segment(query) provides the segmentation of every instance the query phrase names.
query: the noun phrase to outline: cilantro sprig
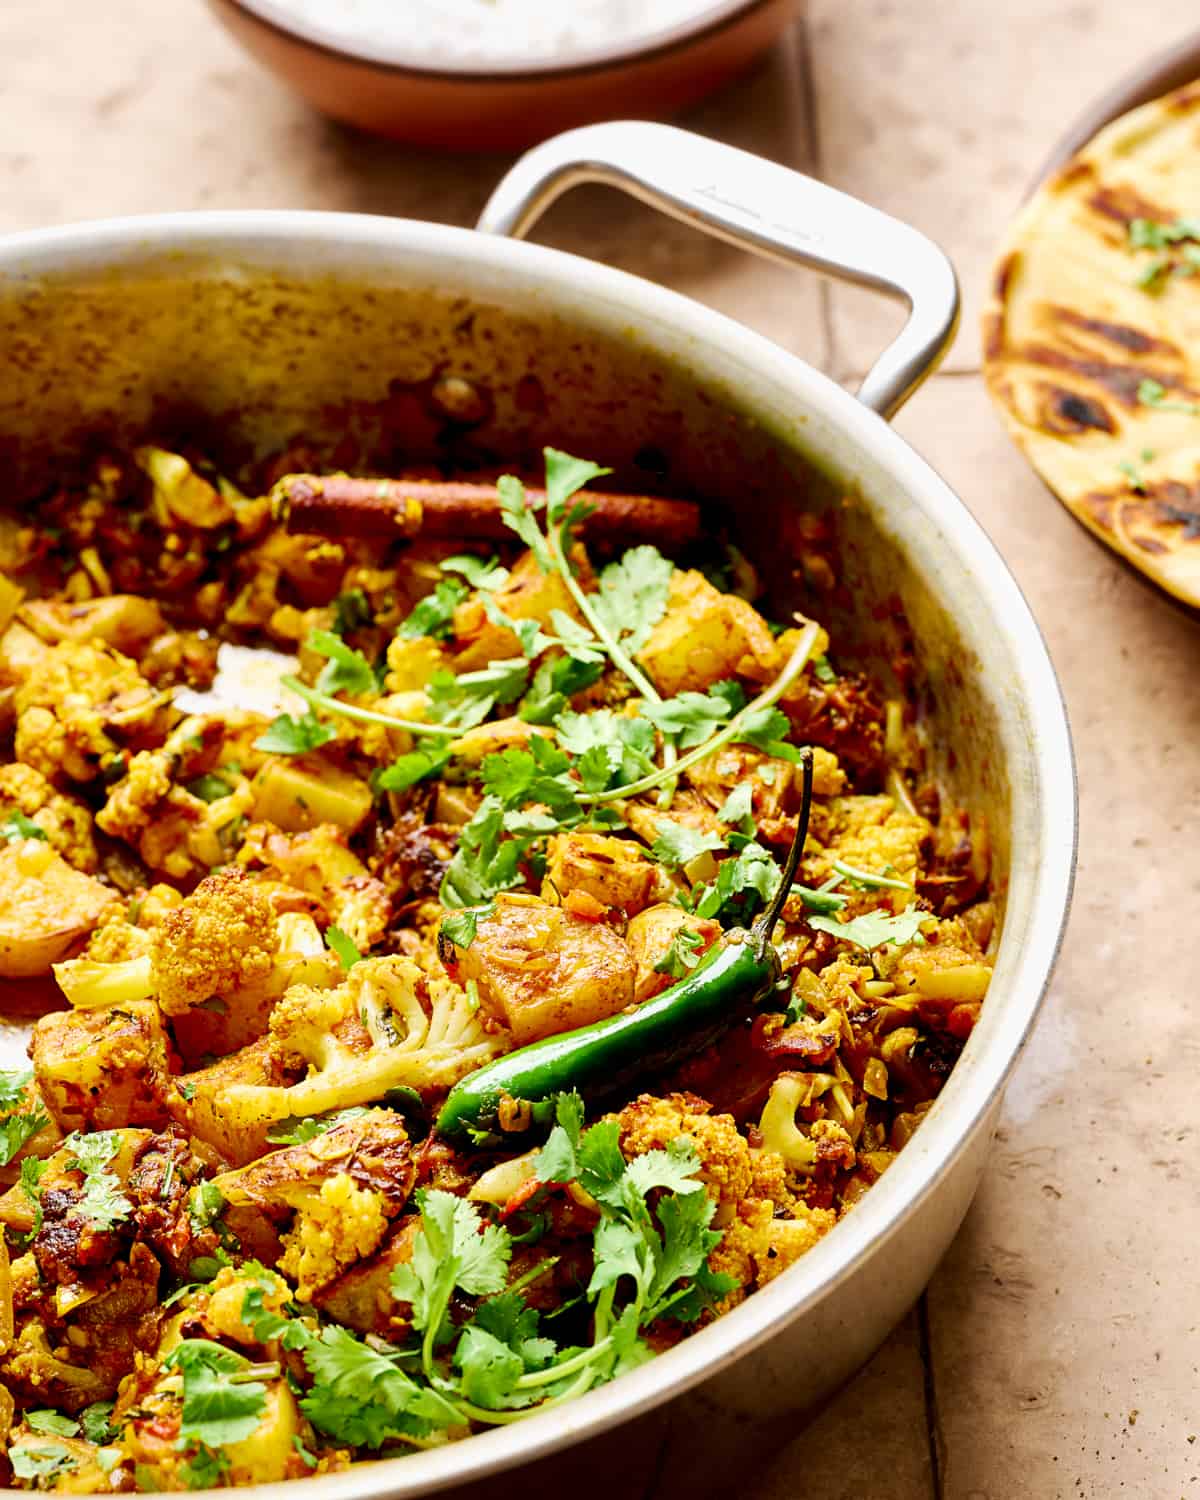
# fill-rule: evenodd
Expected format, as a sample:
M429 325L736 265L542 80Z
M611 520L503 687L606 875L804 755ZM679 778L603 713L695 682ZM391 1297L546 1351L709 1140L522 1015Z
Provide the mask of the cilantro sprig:
M33 1136L50 1123L48 1114L31 1097L27 1091L33 1077L32 1069L0 1072L0 1165L6 1165L14 1159Z
M122 1191L120 1181L109 1166L120 1150L121 1138L117 1131L102 1131L88 1134L73 1133L63 1142L64 1148L73 1152L66 1162L67 1169L81 1172L83 1179L80 1199L76 1209L96 1228L106 1230L129 1218L134 1207Z
M921 926L930 919L930 913L911 905L900 913L894 914L878 910L866 912L844 923L830 917L818 915L809 918L809 926L867 951L886 945L910 943L922 939Z

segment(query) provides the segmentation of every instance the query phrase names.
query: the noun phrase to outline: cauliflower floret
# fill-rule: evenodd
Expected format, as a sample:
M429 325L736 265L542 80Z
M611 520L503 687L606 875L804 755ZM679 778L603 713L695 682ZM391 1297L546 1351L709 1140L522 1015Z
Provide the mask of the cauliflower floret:
M373 1252L382 1240L390 1222L406 1204L416 1179L416 1166L403 1122L394 1112L378 1108L344 1120L310 1142L276 1150L249 1165L216 1177L214 1183L230 1206L256 1210L277 1225L292 1219L278 1262L278 1269L298 1282L298 1296L305 1301L355 1261Z
M255 1347L260 1342L243 1317L245 1299L248 1292L254 1289L262 1291L262 1306L266 1311L278 1313L292 1298L291 1288L282 1278L260 1267L252 1269L227 1267L222 1268L209 1286L208 1300L201 1317L206 1329L212 1337Z
M146 865L183 881L226 861L254 801L249 780L231 771L211 777L225 745L226 724L219 715L191 717L178 726L160 749L139 752L131 758L126 775L115 784L95 821L103 831L136 847ZM204 777L207 781L206 796L199 796L183 784Z
M205 1054L221 1055L243 1047L265 1032L273 1006L291 985L332 986L340 970L310 916L294 912L277 917L267 892L237 867L228 867L207 878L155 929L152 956L152 985L163 1011L172 1018L177 1045L189 1061Z
M425 636L411 639L396 633L387 649L388 674L385 685L389 693L422 691L436 672L447 667L448 659L444 648L431 637Z
M285 1250L278 1263L281 1271L296 1281L298 1299L309 1302L316 1291L337 1277L349 1265L376 1250L389 1224L378 1195L357 1186L347 1172L340 1172L324 1181L315 1199L299 1210L294 1227L284 1239Z
M246 1084L228 1086L222 1103L229 1119L246 1126L373 1103L400 1086L438 1094L506 1049L506 1038L486 1032L461 989L446 979L427 979L408 958L395 956L358 961L337 990L320 992L302 986L290 988L270 1016L272 1052L283 1067L309 1066L309 1075L290 1087Z
M15 746L16 756L59 784L65 779L85 782L94 779L101 765L118 750L117 732L156 733L164 709L169 705L169 696L157 691L141 677L134 662L113 649L90 643L63 642L47 650L16 689L14 704L18 717Z
M623 1109L618 1116L621 1129L621 1150L627 1158L665 1147L681 1138L693 1144L700 1161L698 1176L716 1205L718 1226L749 1193L753 1175L750 1148L730 1115L711 1115L707 1103L693 1094L673 1093L664 1099L644 1094Z
M85 805L74 798L58 791L44 775L33 767L19 762L0 765L0 809L14 808L32 820L44 833L51 846L75 868L89 874L96 872L98 861L92 830L91 814Z
M179 1015L223 992L236 992L261 982L269 974L279 947L278 921L268 897L243 871L228 867L205 879L178 909L168 913L155 935L153 962L155 988L161 1007L170 1016Z
M92 935L82 956L87 960L98 963L114 964L125 960L150 956L153 946L153 932L167 912L179 906L184 898L177 889L163 884L155 884L131 901L125 911L114 911L111 919L103 922Z
M767 1199L748 1199L738 1204L722 1228L722 1239L708 1257L709 1269L715 1273L732 1276L739 1285L730 1290L714 1310L714 1315L721 1315L743 1300L754 1285L757 1277L759 1255L765 1256L773 1213L773 1206Z
M831 829L826 848L819 855L806 857L804 867L808 878L820 881L832 874L832 860L837 859L857 868L881 874L890 869L900 878L912 883L918 873L922 848L933 838L933 828L925 818L901 809L889 795L837 797L830 803Z
M792 1206L792 1218L772 1218L766 1226L765 1243L757 1246L754 1253L758 1287L767 1284L812 1248L837 1222L837 1214L833 1209L812 1208L799 1201Z
M321 824L306 832L285 834L268 823L255 823L248 829L237 860L246 868L263 868L289 886L312 897L322 915L348 935L360 952L366 953L384 936L391 913L391 902L383 883L371 876L356 855L348 848L345 832L334 824Z
M226 524L235 518L234 506L223 491L196 473L184 457L157 447L146 445L135 450L133 459L153 484L151 502L158 523L167 528L175 519L197 528L210 529Z

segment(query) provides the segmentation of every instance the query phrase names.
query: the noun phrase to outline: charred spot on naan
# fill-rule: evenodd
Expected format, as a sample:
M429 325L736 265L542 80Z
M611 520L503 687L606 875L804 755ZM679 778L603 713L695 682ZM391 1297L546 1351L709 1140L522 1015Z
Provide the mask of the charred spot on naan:
M1047 309L1056 323L1093 335L1132 354L1162 354L1184 360L1183 352L1174 343L1128 325L1087 316L1073 309L1047 303Z
M1028 344L1012 351L1016 358L1025 362L1072 374L1093 382L1131 411L1142 405L1139 395L1143 382L1151 380L1162 386L1164 390L1182 399L1191 399L1198 394L1181 376L1158 367L1154 368L1111 362L1098 356L1079 356L1045 344ZM1116 432L1115 426L1106 429Z
M1045 431L1066 435L1076 435L1092 429L1114 434L1117 429L1112 417L1101 401L1073 390L1042 382L1037 387L1043 399L1039 402L1040 425Z
M1136 218L1168 223L1176 219L1175 211L1143 196L1131 183L1099 183L1093 192L1086 199L1087 206L1096 214L1120 224L1125 231Z
M1107 491L1092 491L1081 497L1080 516L1095 528L1152 555L1159 555L1182 549L1200 541L1200 485L1189 487L1174 480L1149 486L1145 494L1131 493L1130 489ZM1186 499L1195 503L1179 503Z

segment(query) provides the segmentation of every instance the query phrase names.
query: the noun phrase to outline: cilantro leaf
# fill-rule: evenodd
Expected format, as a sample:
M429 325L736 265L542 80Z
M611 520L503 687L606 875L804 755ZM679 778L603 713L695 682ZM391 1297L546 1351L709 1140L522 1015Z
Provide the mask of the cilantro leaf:
M33 1078L33 1069L6 1070L0 1071L0 1110L11 1110L24 1102L26 1089Z
M24 1421L33 1431L58 1434L64 1436L77 1436L80 1431L79 1424L72 1419L50 1409L28 1410L24 1416Z
M556 821L573 821L581 815L576 802L577 784L566 774L570 765L569 758L550 740L543 736L534 736L527 749L514 748L487 756L481 762L481 777L486 793L498 799L506 809L522 807L532 803L544 805Z
M395 758L389 766L380 771L375 778L376 789L386 792L400 792L406 790L420 781L440 773L449 762L450 756L446 751L426 748L416 748Z
M426 1332L425 1350L447 1337L447 1310L455 1288L475 1297L503 1291L512 1250L510 1234L500 1225L485 1225L476 1206L468 1200L435 1188L421 1194L421 1226L414 1238L410 1260L392 1270L391 1286L396 1298L411 1305L414 1328Z
M285 713L278 716L254 742L254 747L268 753L288 755L300 755L317 748L336 738L336 731L317 717L310 707L304 714L297 718Z
M280 1121L267 1132L267 1140L274 1144L303 1144L327 1132L338 1125L369 1113L366 1107L352 1106L313 1117L289 1116Z
M658 835L650 850L654 858L671 867L686 866L704 852L724 850L726 846L723 837L714 833L705 833L686 825L664 819L657 822Z
M71 1451L61 1444L50 1442L36 1446L24 1444L15 1444L9 1448L8 1455L15 1478L34 1481L34 1488L54 1488L48 1481L67 1470L75 1468L77 1462Z
M688 749L702 744L718 729L724 726L745 704L745 696L738 684L731 682L718 682L706 693L686 691L660 703L642 701L641 712L666 737L674 741L680 749Z
M391 1437L424 1436L436 1429L463 1423L459 1412L433 1389L419 1384L396 1367L392 1358L364 1344L342 1326L329 1325L304 1350L304 1360L313 1379L312 1388L299 1404L312 1425L341 1443L377 1449Z
M33 838L48 842L48 835L41 827L19 810L13 809L0 823L0 837L9 842Z
M660 1305L679 1281L696 1277L706 1264L708 1255L722 1237L709 1227L717 1206L707 1192L695 1190L701 1185L693 1179L684 1190L680 1188L661 1199L657 1208L657 1217L662 1230L662 1246L647 1293L650 1308L645 1321L654 1321Z
M33 1077L32 1070L17 1070L9 1072L0 1072L0 1145L0 1165L6 1165L15 1158L33 1136L50 1123L48 1114L41 1108L35 1096L28 1096L26 1090Z
M584 1102L577 1092L558 1094L555 1099L556 1123L534 1163L534 1172L540 1182L568 1183L575 1180L579 1173L578 1156L584 1116Z
M26 1242L32 1241L40 1231L43 1221L40 1180L46 1169L47 1163L35 1157L26 1157L21 1164L19 1183L25 1196L34 1208L33 1224L26 1238Z
M433 591L420 600L399 627L397 634L406 640L427 636L440 640L447 640L453 635L453 617L456 609L470 595L467 586L455 578L444 578L438 582Z
M717 813L717 818L723 823L741 828L747 819L752 820L750 829L742 828L743 832L753 833L753 786L748 780L735 787Z
M544 534L538 522L535 511L522 483L515 476L505 475L497 480L497 489L503 523L512 529L531 551L540 572L549 574L553 565Z
M680 927L654 968L654 972L663 973L675 979L681 979L698 965L700 956L697 950L703 946L704 940L700 933L685 927Z
M633 719L608 709L601 709L586 714L564 713L559 717L556 727L560 744L573 755L582 757L592 750L603 752L608 764L608 783L626 784L654 769L654 728L642 718ZM599 756L594 754L589 762L589 782L598 781Z
M557 659L543 661L534 676L532 684L519 709L519 716L526 722L542 725L553 723L568 707L570 697L595 683L604 671L604 660L582 661L575 657L568 655Z
M326 657L327 661L316 682L317 691L331 695L344 692L358 695L376 693L379 685L375 671L360 652L350 647L334 632L319 629L310 631L304 645L305 649Z
M583 665L603 664L606 660L604 650L598 645L594 633L585 625L576 621L559 608L550 611L551 622L557 634L557 639L569 658Z
M497 797L485 797L473 817L460 831L458 846L443 878L439 894L443 905L454 908L483 905L500 892L521 884L520 863L529 841L518 837L503 838L505 810Z
M779 867L769 852L755 841L750 841L738 852L735 858L721 861L716 880L701 888L694 903L694 910L697 915L724 921L732 916L741 921L750 909L768 903L776 892L782 876Z
M921 925L930 919L930 914L913 905L898 914L881 911L869 911L844 923L827 916L815 915L808 919L810 926L867 951L888 944L904 944L912 942L919 937Z
M331 628L334 633L343 638L348 632L370 624L372 620L371 605L363 588L356 587L338 594L334 601L334 616Z
M477 1323L471 1323L464 1329L454 1352L454 1365L460 1372L462 1390L467 1399L480 1406L495 1409L506 1407L518 1380L525 1372L525 1363L520 1354Z
M529 681L529 664L521 657L491 662L484 668L456 677L444 669L434 674L425 688L430 704L430 715L434 720L466 728L482 722L496 705L508 703L524 693Z
M695 1175L702 1164L692 1142L685 1137L670 1142L667 1148L650 1150L634 1158L627 1166L628 1180L643 1198L653 1189L664 1188L676 1193L694 1193L703 1187Z
M464 949L469 948L477 934L478 921L487 919L495 912L494 904L490 903L485 906L448 912L443 916L439 930L439 935L443 935L458 948Z
M735 742L750 744L774 757L795 762L799 760L799 752L797 748L787 743L785 738L791 733L791 724L786 715L772 705L747 714L738 725Z
M120 1150L121 1138L117 1131L103 1131L83 1135L76 1133L67 1137L63 1147L73 1151L73 1155L66 1163L68 1169L80 1171L83 1175L82 1193L76 1209L98 1229L108 1229L131 1216L134 1207L121 1190L120 1180L107 1167Z
M328 947L336 955L343 970L348 972L363 956L351 938L340 928L335 925L328 928L325 933L325 940Z
M591 601L597 616L613 637L630 653L640 650L665 613L674 566L651 545L642 545L628 550L621 558L605 567L598 580L598 590Z
M246 1439L255 1431L266 1409L267 1385L256 1379L230 1379L247 1368L249 1363L244 1357L209 1340L187 1338L176 1345L163 1362L166 1368L179 1369L183 1377L184 1396L181 1416L180 1437L208 1448L217 1448Z
M573 457L558 449L547 446L544 450L548 518L554 525L563 519L568 499L594 478L609 474L611 470L586 460Z
M97 1401L83 1408L78 1416L86 1439L97 1444L104 1444L110 1441L115 1434L111 1421L114 1405L114 1401Z
M509 577L509 570L499 565L495 557L486 562L473 554L457 554L443 560L439 565L442 571L461 574L472 588L490 592L502 587Z

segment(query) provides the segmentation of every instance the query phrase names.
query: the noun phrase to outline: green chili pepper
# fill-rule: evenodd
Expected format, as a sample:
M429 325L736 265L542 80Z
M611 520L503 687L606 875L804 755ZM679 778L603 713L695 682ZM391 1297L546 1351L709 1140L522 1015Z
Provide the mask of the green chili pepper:
M639 1076L653 1072L709 1045L740 1015L771 994L781 977L780 959L770 939L792 886L806 838L812 797L812 753L802 750L803 795L796 835L788 855L780 886L767 910L750 931L732 930L684 978L635 1009L576 1030L546 1038L509 1054L467 1076L451 1090L434 1126L437 1134L449 1139L468 1139L499 1130L501 1107L507 1103L521 1129L548 1120L555 1095L575 1089L586 1097L612 1092Z

